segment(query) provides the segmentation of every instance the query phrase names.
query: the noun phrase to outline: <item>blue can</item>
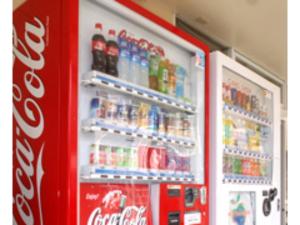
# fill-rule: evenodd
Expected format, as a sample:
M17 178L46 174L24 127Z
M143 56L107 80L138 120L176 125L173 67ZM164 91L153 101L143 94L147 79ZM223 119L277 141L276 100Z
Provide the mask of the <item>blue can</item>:
M149 113L149 121L148 126L149 130L153 131L157 131L158 129L159 116L158 115L158 106L154 105L152 105L150 110Z
M90 103L90 118L96 118L97 116L97 112L99 108L99 98L93 98Z

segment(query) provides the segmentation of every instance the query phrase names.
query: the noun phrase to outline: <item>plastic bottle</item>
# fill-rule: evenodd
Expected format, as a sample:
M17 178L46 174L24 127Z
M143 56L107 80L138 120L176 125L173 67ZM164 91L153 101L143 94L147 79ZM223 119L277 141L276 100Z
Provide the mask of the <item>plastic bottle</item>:
M180 66L176 66L176 72L175 70L176 80L176 97L179 98L183 98L184 96L184 82L186 74L186 72L184 68Z
M145 87L149 87L149 77L148 79L149 73L149 63L148 59L144 58L141 61L140 65L140 69L139 84Z
M171 96L175 97L176 95L176 76L175 74L176 70L176 66L173 64L169 64L169 73L168 80L169 78L168 83L168 94Z
M149 77L148 79L149 73L149 55L148 48L149 44L147 40L143 39L140 39L139 44L140 65L139 84L145 87L149 87Z
M92 51L93 57L92 70L96 70L102 72L106 72L106 41L103 35L102 28L102 24L100 23L96 23L95 26L95 32L92 38Z
M232 146L234 141L233 142L232 131L233 133L232 128L232 120L230 116L224 115L223 122L223 127L224 131L222 132L224 132L223 137L224 135L224 144L230 146Z
M168 89L169 73L168 67L169 61L163 58L162 59L159 64L158 75L158 90L163 93L168 93Z
M109 31L109 39L107 42L106 54L107 62L107 70L106 68L107 73L113 76L118 77L118 69L117 67L119 55L119 48L117 42L115 30L111 29Z
M119 77L124 80L128 80L129 78L129 73L130 57L129 44L127 39L126 36L122 35L125 31L123 31L125 30L121 31L118 38L118 42L120 50L120 54L118 63L118 67Z
M158 71L159 67L160 57L159 55L153 52L150 53L149 66L149 87L154 90L158 90Z
M129 80L133 83L137 84L139 79L140 73L140 59L139 52L138 43L136 39L132 39L131 46L130 55L131 53L130 70L130 78Z

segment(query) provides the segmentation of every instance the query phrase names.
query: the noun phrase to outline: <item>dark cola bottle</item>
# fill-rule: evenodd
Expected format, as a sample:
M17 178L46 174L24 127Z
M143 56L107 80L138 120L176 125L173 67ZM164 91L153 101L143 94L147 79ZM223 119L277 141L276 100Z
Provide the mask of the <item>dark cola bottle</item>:
M102 29L102 24L100 23L96 23L95 26L95 32L92 38L92 48L93 60L92 69L95 70L106 73L106 65L107 67L106 58L106 41L103 34Z
M118 69L117 67L119 55L119 47L117 43L116 33L115 30L111 29L109 31L109 38L107 42L106 51L106 55L107 67L106 72L111 75L113 76L118 77Z

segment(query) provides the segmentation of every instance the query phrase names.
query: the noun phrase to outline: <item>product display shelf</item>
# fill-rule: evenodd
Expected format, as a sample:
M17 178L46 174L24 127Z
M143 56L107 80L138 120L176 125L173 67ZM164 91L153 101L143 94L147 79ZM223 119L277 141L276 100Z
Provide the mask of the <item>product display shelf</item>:
M263 118L253 113L246 111L243 109L239 108L235 106L229 105L225 103L223 105L223 112L229 114L230 114L233 116L240 117L244 119L249 120L256 123L266 126L270 126L272 125L271 121L265 118Z
M156 104L163 105L167 107L172 108L186 112L192 114L196 114L196 108L193 104L186 103L173 97L169 96L154 90L134 84L111 76L104 73L93 70L83 75L82 84L85 86L90 86L103 87L111 89L118 92L125 93L129 95L148 100Z
M96 166L83 166L81 172L81 182L105 182L113 180L113 181L130 182L142 183L157 182L195 182L195 177L191 174L182 174L162 172L161 173L157 172L143 172L136 170L129 170L107 169L99 168Z
M255 159L272 160L272 155L268 154L270 153L265 153L257 151L253 151L241 149L237 147L233 147L224 145L224 154L228 154L245 157L249 157Z
M270 185L272 184L272 180L268 177L261 177L251 176L231 174L225 174L223 179L223 183L226 184L239 184L256 185Z
M194 140L183 138L172 136L163 135L156 132L149 132L137 129L132 129L127 126L128 127L123 127L113 124L109 124L97 119L89 119L83 123L82 127L83 131L88 132L107 132L113 134L131 137L132 138L140 138L148 140L156 141L164 143L168 143L175 144L181 146L188 147L192 147L196 146Z

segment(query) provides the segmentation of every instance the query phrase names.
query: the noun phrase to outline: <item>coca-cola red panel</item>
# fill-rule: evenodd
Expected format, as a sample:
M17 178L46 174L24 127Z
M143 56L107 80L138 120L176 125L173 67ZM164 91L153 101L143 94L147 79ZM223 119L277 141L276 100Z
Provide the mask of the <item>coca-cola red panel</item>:
M147 225L152 225L150 197L150 190L149 185L145 184L94 184L84 183L80 185L80 224L83 225L124 225L128 224Z
M67 155L71 153L70 149L77 150L71 145L66 147L69 137L67 112L72 112L71 102L68 98L71 80L69 72L74 64L70 63L72 58L66 55L69 50L71 44L65 44L68 39L68 34L62 34L63 29L66 33L70 30L64 30L64 23L68 23L68 29L74 25L64 20L71 17L68 10L64 10L69 1L46 1L28 0L13 13L13 143L13 212L14 224L23 225L21 224L35 225L74 224L76 205L69 203L76 200L76 193L71 190L76 186L76 175L73 180L69 180L70 174L66 173L72 161L76 161L76 153L66 161ZM73 214L68 213L67 208L72 208ZM74 10L75 2L69 11ZM76 90L73 95L76 100ZM70 182L68 187L66 182ZM76 133L76 129L72 130Z

